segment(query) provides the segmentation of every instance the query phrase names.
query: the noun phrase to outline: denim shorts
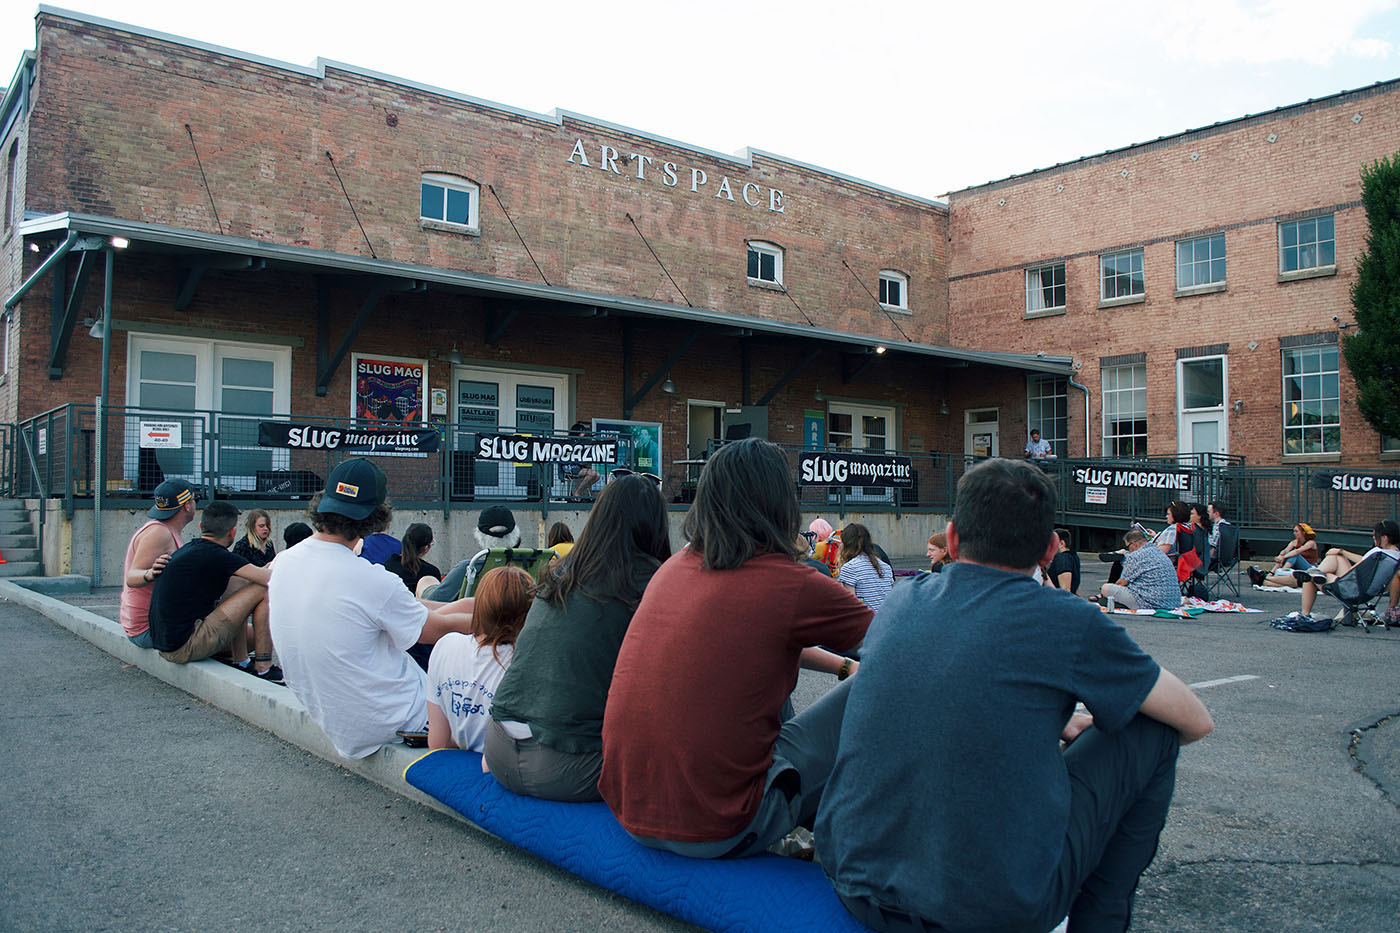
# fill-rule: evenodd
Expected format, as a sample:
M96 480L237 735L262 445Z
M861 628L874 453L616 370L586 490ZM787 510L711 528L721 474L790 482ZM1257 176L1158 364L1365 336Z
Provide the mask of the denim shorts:
M149 628L138 635L132 636L127 636L129 641L137 647L148 649L154 649L151 634Z
M1288 567L1294 570L1305 571L1312 569L1314 565L1301 555L1294 555L1284 561L1283 566Z

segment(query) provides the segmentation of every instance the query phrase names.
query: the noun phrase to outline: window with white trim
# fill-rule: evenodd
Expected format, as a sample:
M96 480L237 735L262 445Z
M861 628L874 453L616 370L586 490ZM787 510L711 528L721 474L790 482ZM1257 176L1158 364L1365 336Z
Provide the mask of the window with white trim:
M1329 214L1303 220L1279 223L1278 227L1279 247L1279 272L1284 273L1335 266L1335 239L1334 216Z
M1066 263L1058 262L1026 270L1026 302L1025 309L1028 313L1064 309L1066 304Z
M893 270L882 270L879 275L879 303L888 309L908 310L908 281L906 276Z
M1283 449L1285 455L1340 453L1340 399L1337 345L1325 345L1282 350L1283 390Z
M1147 418L1145 362L1104 368L1101 375L1103 402L1103 456L1108 457L1138 457L1147 455Z
M1225 234L1215 235L1184 240L1176 242L1176 259L1177 289L1182 290L1202 286L1225 283L1226 279Z
M1144 261L1144 251L1139 248L1105 254L1100 257L1101 281L1101 300L1106 301L1145 294Z
M747 245L747 277L750 282L762 282L781 285L783 281L783 252L781 248L770 243L750 240Z
M463 178L441 173L424 173L421 178L420 191L420 219L444 224L475 232L478 228L479 186Z
M1067 457L1067 382L1065 378L1043 375L1034 375L1027 378L1027 434L1031 430L1038 430L1042 440L1049 442L1055 457Z

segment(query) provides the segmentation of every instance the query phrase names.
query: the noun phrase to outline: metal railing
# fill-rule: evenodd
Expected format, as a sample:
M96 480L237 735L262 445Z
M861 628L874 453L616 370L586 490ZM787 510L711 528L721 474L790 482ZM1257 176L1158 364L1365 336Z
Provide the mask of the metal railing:
M67 404L13 425L0 425L0 473L10 496L25 498L62 497L69 516L75 506L90 507L100 474L105 476L104 502L126 509L149 497L162 477L178 477L202 488L203 495L277 502L308 499L321 489L334 465L355 453L259 447L258 421L279 419L326 428L352 428L352 419L293 415L276 419L261 415L113 407L108 410L105 470L96 463L96 412L93 405ZM1239 456L1185 455L1121 459L1052 459L1039 462L1057 488L1061 524L1120 529L1138 518L1155 527L1169 499L1226 502L1241 528L1286 534L1295 521L1308 520L1320 533L1367 534L1374 522L1400 513L1400 493L1362 494L1312 488L1316 474L1342 472L1337 466L1247 466ZM573 483L556 464L484 461L475 457L477 430L441 424L437 453L379 454L376 459L386 472L393 502L419 507L474 508L482 501L538 502L543 510L570 495ZM798 493L804 510L836 512L906 511L953 512L959 478L979 459L957 452L883 451L909 457L914 470L911 487L801 486ZM1171 469L1189 474L1189 489L1179 492L1110 485L1102 501L1092 501L1074 475L1082 467L1100 470ZM662 466L665 494L674 502L685 504L692 496L702 461L675 458ZM179 443L163 450L141 446L142 423L178 423ZM801 445L781 445L796 477ZM630 440L621 438L622 464L637 468ZM495 433L511 433L511 426L499 426Z

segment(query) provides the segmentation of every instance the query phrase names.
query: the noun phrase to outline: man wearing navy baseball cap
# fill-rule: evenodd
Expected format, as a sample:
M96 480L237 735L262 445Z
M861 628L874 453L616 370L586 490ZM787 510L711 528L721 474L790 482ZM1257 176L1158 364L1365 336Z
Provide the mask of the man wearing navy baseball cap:
M307 511L316 534L278 556L270 586L271 624L286 682L343 757L362 758L395 739L398 731L422 731L427 720L427 674L404 652L417 642L434 643L447 632L470 633L472 600L442 603L415 599L395 573L357 558L353 550L359 540L386 528L393 514L387 504L387 482L384 472L367 458L352 458L338 465Z
M128 639L139 647L154 648L149 628L149 611L154 580L162 573L171 554L183 544L181 533L195 515L196 499L190 486L183 481L168 479L159 484L154 493L154 501L147 513L149 519L132 534L124 560L123 586L120 601L119 620Z

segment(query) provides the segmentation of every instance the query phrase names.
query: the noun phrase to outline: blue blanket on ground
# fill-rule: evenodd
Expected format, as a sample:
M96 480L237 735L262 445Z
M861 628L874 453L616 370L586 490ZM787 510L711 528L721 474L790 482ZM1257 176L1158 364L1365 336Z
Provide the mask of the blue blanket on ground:
M422 757L404 771L406 782L442 802L492 834L593 883L691 923L712 930L741 931L801 930L808 931L864 931L843 907L818 864L770 854L739 860L698 860L646 848L633 840L620 826L605 803L562 803L519 796L503 788L493 777L481 771L480 754L456 750L439 750Z

